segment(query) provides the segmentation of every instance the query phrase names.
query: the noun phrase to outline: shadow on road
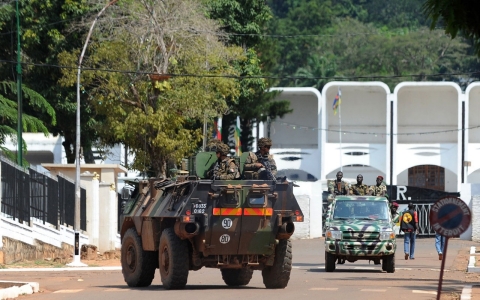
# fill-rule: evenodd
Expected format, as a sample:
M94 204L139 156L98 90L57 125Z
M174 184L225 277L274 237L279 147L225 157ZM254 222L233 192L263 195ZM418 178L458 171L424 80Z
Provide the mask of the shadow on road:
M236 290L240 289L251 290L262 290L266 288L251 287L247 286L232 287L224 285L188 285L182 290L230 290L234 289ZM144 291L161 290L168 291L161 285L152 285L148 287L130 287L127 285L99 285L98 288L111 289L131 290L140 291Z

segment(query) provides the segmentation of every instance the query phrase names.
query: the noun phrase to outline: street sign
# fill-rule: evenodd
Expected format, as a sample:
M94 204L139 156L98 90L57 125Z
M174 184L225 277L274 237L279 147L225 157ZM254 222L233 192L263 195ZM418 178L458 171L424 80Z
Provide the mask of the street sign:
M465 232L469 227L471 220L471 211L464 201L456 197L446 197L440 199L432 205L429 218L430 219L430 223L435 232L446 237L456 237Z

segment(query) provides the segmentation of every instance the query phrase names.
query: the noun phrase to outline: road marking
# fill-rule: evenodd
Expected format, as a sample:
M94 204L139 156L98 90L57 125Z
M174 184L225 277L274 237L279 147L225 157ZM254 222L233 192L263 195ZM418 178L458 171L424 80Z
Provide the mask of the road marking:
M311 288L308 290L314 290L329 291L336 291L339 289L337 288Z
M362 289L359 291L364 292L386 292L386 289Z
M396 270L412 270L412 268L396 268Z
M59 290L52 293L76 293L81 291L84 289L77 289L73 290L74 289L70 290Z
M463 289L462 288L462 292L460 300L469 300L471 299L472 289L472 285L465 285Z
M440 269L431 269L429 270L436 271L440 271ZM451 270L445 269L444 268L444 272L448 272Z
M300 269L300 267L296 266L291 267L294 269Z
M110 288L103 290L106 292L118 292L125 291L125 289L121 288Z
M436 291L432 291L416 290L412 290L413 293L430 294L435 295L438 293Z
M374 267L356 267L353 269L359 269L372 270L376 268Z

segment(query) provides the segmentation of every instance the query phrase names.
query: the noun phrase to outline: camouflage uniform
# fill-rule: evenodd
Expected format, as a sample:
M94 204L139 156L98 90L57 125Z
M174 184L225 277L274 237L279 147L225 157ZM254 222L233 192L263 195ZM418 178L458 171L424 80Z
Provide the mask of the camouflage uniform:
M357 184L359 183L351 185L350 190L350 195L359 195L363 196L368 194L369 190L369 187L366 185L362 183L363 184ZM355 193L355 191L357 192L359 193Z
M228 157L227 156L230 150L229 146L225 145L226 144L219 142L221 143L214 143L212 146L212 150L216 150L216 152L221 154L224 158L222 160L221 156L211 167L206 174L208 178L213 179L228 180L239 179L240 175L238 167L235 162L235 159Z
M272 155L268 154L262 155L260 150L255 153L250 152L245 162L244 167L244 171L250 172L252 173L251 177L254 179L275 180L277 173L277 169L275 161ZM259 148L266 146L271 146L272 144L271 139L267 138L260 139L258 144ZM261 163L264 167L259 168L255 167L255 163Z
M378 186L376 185L371 186L369 190L370 190L370 193L374 196L385 196L387 191L386 187L387 186L383 183Z
M255 163L261 163L266 165L262 162L267 161L270 166L270 170L273 176L276 177L277 173L277 169L275 161L272 155L268 155L262 156L259 150L256 153L250 152L245 162L244 169L246 171L253 171L253 178L264 179L268 179L266 178L259 178L262 177L263 177L262 173L264 173L262 169L263 168L259 168L255 167ZM258 176L260 172L260 177Z
M342 180L340 183L341 185L341 187L337 187L339 186L335 184L338 182L335 180L329 180L328 183L328 192L333 195L348 195L347 191L351 190L350 189L350 185L349 183Z
M237 166L235 163L235 159L227 157L223 160L217 160L215 164L214 163L208 172L207 171L207 176L212 179L229 180L237 179L241 176L239 176L239 171Z

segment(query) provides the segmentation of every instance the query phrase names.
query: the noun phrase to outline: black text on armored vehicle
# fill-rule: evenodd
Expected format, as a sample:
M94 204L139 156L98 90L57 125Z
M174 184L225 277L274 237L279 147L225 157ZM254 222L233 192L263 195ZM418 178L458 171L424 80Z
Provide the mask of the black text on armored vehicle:
M264 284L268 288L285 288L288 283L292 266L292 248L290 237L294 231L294 222L303 222L303 214L293 194L293 184L285 180L215 180L205 179L205 174L216 158L215 153L203 152L196 156L192 174L176 181L163 180L144 180L139 182L135 194L125 203L121 223L121 233L122 243L121 254L122 270L126 283L133 287L150 286L158 267L163 286L167 289L180 289L186 286L189 271L207 267L220 269L224 282L230 286L240 286L249 284L254 270L261 270ZM246 156L242 156L239 163L241 168Z

